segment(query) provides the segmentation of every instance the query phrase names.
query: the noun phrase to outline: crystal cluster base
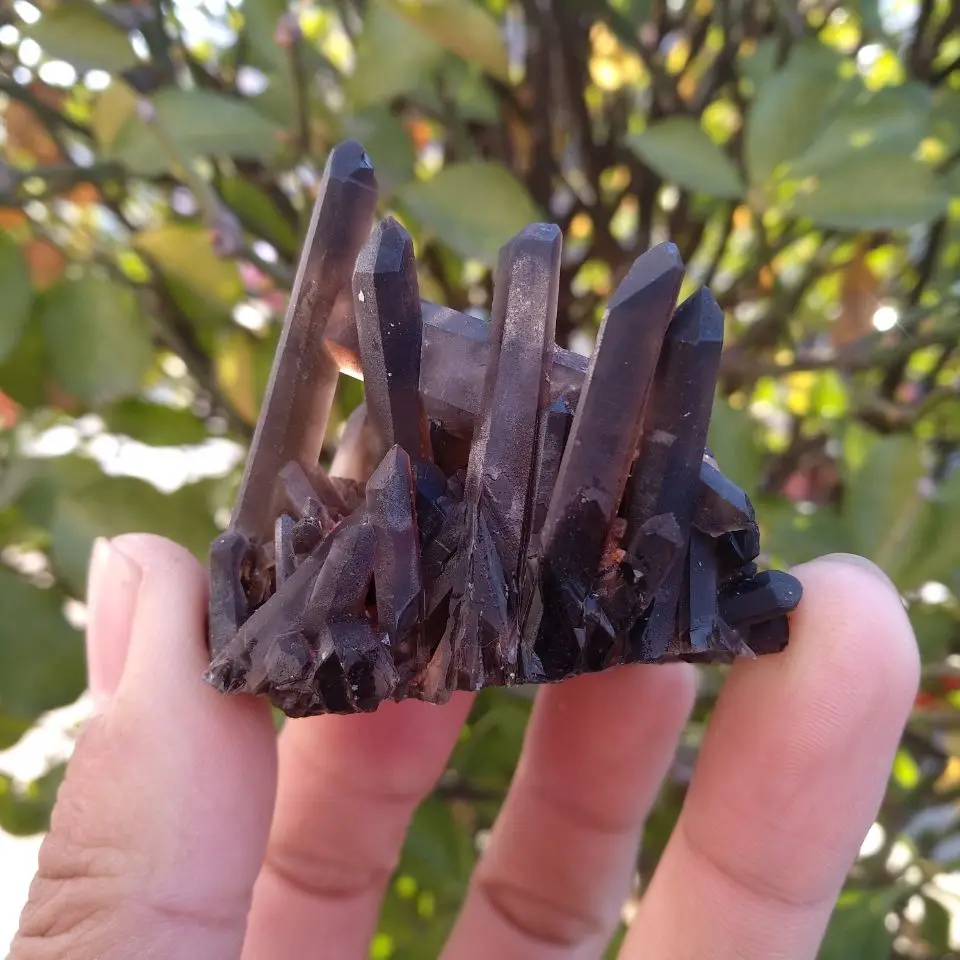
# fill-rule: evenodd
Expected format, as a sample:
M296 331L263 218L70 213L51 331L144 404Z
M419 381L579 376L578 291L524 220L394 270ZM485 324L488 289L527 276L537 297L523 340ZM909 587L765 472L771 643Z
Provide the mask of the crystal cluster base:
M684 270L675 246L663 243L639 257L613 296L589 361L554 344L562 237L554 225L531 225L501 250L489 323L421 300L411 237L390 218L373 226L377 181L363 147L348 141L330 155L231 525L211 546L210 682L221 691L262 694L289 716L372 711L385 700L447 701L454 690L548 682L631 663L722 662L781 651L788 642L788 614L800 601L800 584L786 572L758 572L759 532L749 497L724 475L705 446L722 345L724 314L706 288L677 305ZM339 374L363 376L366 401L348 421L329 473L318 464Z

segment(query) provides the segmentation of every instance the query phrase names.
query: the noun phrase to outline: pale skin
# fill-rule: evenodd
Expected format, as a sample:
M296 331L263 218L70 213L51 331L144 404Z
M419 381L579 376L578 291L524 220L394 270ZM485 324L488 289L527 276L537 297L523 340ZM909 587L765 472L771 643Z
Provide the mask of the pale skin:
M130 534L96 551L91 573L88 642L90 686L98 706L69 766L11 957L15 960L160 960L363 959L413 809L436 783L471 705L470 695L457 695L449 705L391 704L368 716L326 717L290 722L277 740L265 702L222 696L198 681L205 665L203 570L184 550L160 538ZM916 645L898 595L881 573L864 561L846 556L825 558L795 569L805 588L786 654L736 664L720 696L678 826L641 903L621 951L621 960L814 960L838 892L880 805L896 747L916 692L919 668ZM641 828L670 762L695 696L695 671L685 666L643 666L570 681L540 692L516 777L441 960L598 960L627 893Z

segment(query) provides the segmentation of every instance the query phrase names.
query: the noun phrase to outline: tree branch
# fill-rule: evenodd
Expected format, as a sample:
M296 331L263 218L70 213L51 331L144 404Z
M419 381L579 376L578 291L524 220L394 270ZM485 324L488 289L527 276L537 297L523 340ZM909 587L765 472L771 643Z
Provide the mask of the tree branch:
M32 179L39 179L45 182L48 187L40 195L44 196L70 189L80 184L87 183L100 186L116 181L122 181L126 175L121 165L110 162L105 162L86 167L71 164L55 165L46 165L25 169L6 167L9 182L6 189L0 189L0 204L12 206L18 205L25 199L19 195L25 183ZM35 198L39 195L32 192L31 197Z
M960 326L920 335L906 335L907 339L894 345L881 346L888 334L870 334L840 349L827 348L798 352L795 359L787 364L759 361L742 350L742 342L733 345L724 352L721 363L721 373L751 384L763 376L782 376L797 372L822 370L834 368L843 373L854 373L876 368L883 368L893 363L906 362L917 350L933 346L955 347L960 339Z
M938 261L941 247L947 233L947 218L943 217L934 223L928 235L926 249L918 267L917 278L906 300L907 309L917 308L925 289L932 278ZM892 363L884 378L880 388L880 394L890 399L895 395L904 374L909 356Z

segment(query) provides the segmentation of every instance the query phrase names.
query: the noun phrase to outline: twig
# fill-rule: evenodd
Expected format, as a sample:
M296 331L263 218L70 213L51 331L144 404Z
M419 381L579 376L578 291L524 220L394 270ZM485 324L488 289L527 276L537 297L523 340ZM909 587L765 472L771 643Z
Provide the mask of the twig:
M481 803L501 803L505 797L507 791L490 789L476 786L466 782L456 782L448 784L439 784L434 791L434 795L439 799L446 801L461 801Z
M42 195L57 192L85 183L103 185L112 181L125 179L125 171L120 164L106 162L86 167L71 164L39 166L27 169L6 167L12 181L11 189L0 191L0 202L9 205L14 205L21 202L20 191L25 183L32 179L40 179L48 185Z
M926 249L919 265L916 281L911 289L906 301L908 308L915 308L919 303L926 287L932 278L939 260L939 253L947 231L947 217L942 217L933 224L928 235ZM892 364L885 375L879 392L888 398L893 398L905 372L908 357L903 357Z
M954 402L960 399L960 389L944 386L932 390L916 403L898 403L876 396L860 404L855 414L858 419L882 433L899 432L909 430L938 407L949 402Z
M300 156L309 156L311 147L311 139L309 80L303 56L303 38L297 17L291 11L282 16L277 27L277 43L288 50L295 102L295 112L297 128L297 148Z
M160 66L167 84L173 82L175 77L175 69L170 50L170 39L166 31L164 22L165 18L163 6L163 0L152 0L153 16L141 23L140 30L149 49L153 60Z
M702 280L702 285L706 287L712 286L716 274L734 229L734 216L736 208L735 202L728 205L722 234L715 253L707 270Z
M929 57L927 56L924 42L926 31L935 10L935 0L922 0L915 26L915 31L907 53L906 59L914 76L923 78L929 66Z
M906 360L919 349L932 346L955 346L960 338L960 329L948 329L921 335L910 335L906 341L889 347L878 346L885 334L871 334L839 350L831 348L799 355L789 364L756 361L743 350L742 340L725 351L721 363L721 371L724 375L739 377L748 382L753 382L763 376L782 376L791 373L835 368L841 372L852 373L878 367L884 367L892 362Z
M942 67L933 74L930 79L932 84L936 86L940 84L944 81L955 71L960 68L960 53L955 58Z

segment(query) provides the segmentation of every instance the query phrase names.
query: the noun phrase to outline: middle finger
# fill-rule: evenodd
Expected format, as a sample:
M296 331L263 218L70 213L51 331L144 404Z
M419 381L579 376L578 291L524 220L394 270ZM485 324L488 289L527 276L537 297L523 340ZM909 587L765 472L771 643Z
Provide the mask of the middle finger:
M243 960L271 960L278 957L310 957L319 960L349 960L366 956L384 890L397 859L413 809L432 788L442 772L472 702L471 695L457 694L443 707L413 701L383 704L376 713L359 716L325 716L289 722L280 738L277 804L263 869L256 884Z
M514 781L483 856L473 876L467 900L442 957L448 960L573 960L598 957L615 924L629 886L641 827L666 773L694 699L694 671L686 665L624 667L542 690L538 697Z

